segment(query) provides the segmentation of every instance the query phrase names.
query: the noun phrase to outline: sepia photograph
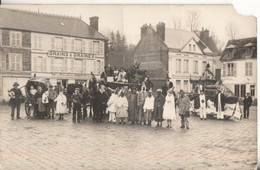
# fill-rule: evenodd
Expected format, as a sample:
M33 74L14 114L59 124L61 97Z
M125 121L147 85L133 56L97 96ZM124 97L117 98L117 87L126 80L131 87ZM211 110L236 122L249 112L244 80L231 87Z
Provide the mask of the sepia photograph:
M102 169L115 170L137 170L141 169L172 170L236 170L240 169L247 170L257 169L257 98L258 94L257 77L257 17L240 15L233 5L119 5L16 5L0 5L0 169L7 170L75 170L81 169L98 170Z

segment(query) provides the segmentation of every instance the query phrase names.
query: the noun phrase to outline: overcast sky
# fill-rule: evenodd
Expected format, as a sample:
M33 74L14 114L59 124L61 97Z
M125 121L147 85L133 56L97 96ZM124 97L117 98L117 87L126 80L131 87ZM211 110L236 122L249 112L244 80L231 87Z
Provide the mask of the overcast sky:
M199 31L203 27L209 30L211 35L212 32L220 39L226 43L228 40L225 29L226 25L230 22L234 22L239 29L240 38L251 37L257 36L256 23L256 18L254 17L243 16L237 13L234 7L230 5L51 5L2 5L5 7L35 11L39 12L71 16L81 16L82 20L89 24L89 17L95 16L99 16L99 32L106 32L108 29L116 31L118 30L126 36L128 43L137 44L140 39L140 28L144 23L155 25L159 22L164 22L167 28L173 28L173 18L176 17L182 18L182 26L184 26L188 11L198 11L200 15Z

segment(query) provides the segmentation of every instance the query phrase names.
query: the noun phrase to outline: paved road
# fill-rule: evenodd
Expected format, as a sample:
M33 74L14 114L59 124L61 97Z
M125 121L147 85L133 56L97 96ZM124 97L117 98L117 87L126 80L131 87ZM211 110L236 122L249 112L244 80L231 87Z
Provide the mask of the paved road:
M166 129L164 123L164 128L155 128L155 121L151 127L136 125L127 125L104 123L94 123L89 119L80 124L72 123L71 115L66 115L64 121L54 120L42 120L27 118L24 112L22 112L22 120L11 120L9 107L4 106L0 106L0 128L1 132L0 141L0 162L2 169L44 169L48 170L57 169L120 169L176 169L181 170L192 169L196 170L207 169L253 169L256 165L257 155L257 126L256 107L252 107L250 118L238 122L231 120L218 120L214 119L202 120L194 116L190 117L190 130L180 129L180 118L173 122L173 129Z

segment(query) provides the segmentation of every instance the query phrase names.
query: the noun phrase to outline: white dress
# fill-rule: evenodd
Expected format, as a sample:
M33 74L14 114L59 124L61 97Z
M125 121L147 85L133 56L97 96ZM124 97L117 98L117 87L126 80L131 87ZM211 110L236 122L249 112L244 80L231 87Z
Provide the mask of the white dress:
M67 99L65 95L63 94L59 94L58 97L53 101L55 102L57 101L56 109L56 113L63 114L67 113Z
M165 99L165 103L163 107L164 111L163 109L163 118L165 119L172 120L176 120L175 104L175 100L174 95L169 96L167 95Z

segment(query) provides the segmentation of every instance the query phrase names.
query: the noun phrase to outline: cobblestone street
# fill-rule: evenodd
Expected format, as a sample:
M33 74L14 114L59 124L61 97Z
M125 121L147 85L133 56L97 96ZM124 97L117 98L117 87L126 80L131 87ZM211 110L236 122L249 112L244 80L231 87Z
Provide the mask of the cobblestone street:
M57 115L55 120L41 120L27 117L22 106L21 120L11 120L10 109L8 106L1 106L0 115L0 127L1 131L0 146L0 163L2 169L45 169L49 170L54 169L159 169L194 169L198 170L205 169L255 169L257 158L257 113L255 105L250 108L251 115L249 119L244 119L238 122L233 120L219 120L213 119L201 120L196 115L189 118L191 130L180 129L180 118L173 122L173 129L167 129L165 122L162 128L156 128L154 121L152 127L126 124L128 125L105 123L95 123L90 119L84 121L80 124L72 122L71 114L65 115L65 120L61 121L57 120Z

